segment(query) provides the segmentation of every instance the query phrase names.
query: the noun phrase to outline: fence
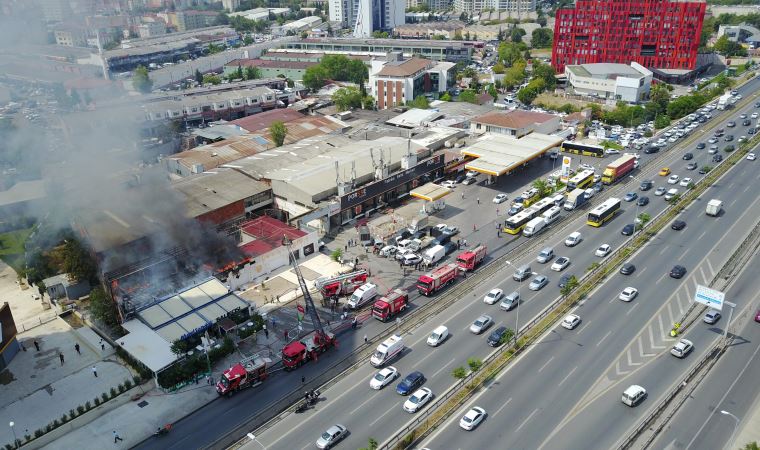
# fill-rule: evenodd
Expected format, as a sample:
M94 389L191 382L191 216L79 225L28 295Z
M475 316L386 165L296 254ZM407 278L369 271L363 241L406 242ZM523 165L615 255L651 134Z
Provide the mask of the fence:
M39 316L33 319L25 321L20 324L20 332L25 332L42 325L47 323L57 318L58 316L57 312L53 310Z

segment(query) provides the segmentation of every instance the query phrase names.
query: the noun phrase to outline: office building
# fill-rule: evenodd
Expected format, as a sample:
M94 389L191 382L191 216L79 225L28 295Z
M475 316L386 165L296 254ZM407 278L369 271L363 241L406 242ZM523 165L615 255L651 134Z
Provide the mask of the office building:
M400 53L389 53L386 60L373 60L370 72L370 83L372 95L376 100L378 109L388 109L411 101L418 96L429 94L435 97L453 87L456 79L455 69L455 63L442 61L438 62L420 58L413 58L404 60Z
M284 48L305 51L314 50L328 52L379 52L383 54L390 52L403 52L404 56L418 56L433 60L459 62L466 62L472 60L474 52L484 50L484 44L480 42L431 40L403 39L377 39L324 38L320 39L304 39L286 43Z
M222 3L223 9L229 12L233 12L237 10L237 9L240 5L241 1L239 0L222 0Z
M635 0L624 1L606 0L577 0L573 7L558 9L556 13L552 54L552 64L560 74L567 65L598 63L618 63L627 64L634 61L650 69L669 69L692 70L697 64L697 54L706 6L705 1Z
M406 0L330 0L328 5L330 22L339 22L345 27L353 29L354 37L370 37L374 31L391 31L394 27L405 24L405 14Z
M519 15L526 13L535 11L536 7L536 0L453 0L453 4L454 10L458 13L465 12L469 14L477 14L484 10L503 11L510 13L516 13Z
M176 26L178 31L182 32L212 26L215 24L218 13L215 11L184 10L176 12Z
M576 94L584 95L602 99L609 99L635 103L648 99L653 73L635 62L630 65L611 63L605 63L574 65L568 65L565 69L569 85Z

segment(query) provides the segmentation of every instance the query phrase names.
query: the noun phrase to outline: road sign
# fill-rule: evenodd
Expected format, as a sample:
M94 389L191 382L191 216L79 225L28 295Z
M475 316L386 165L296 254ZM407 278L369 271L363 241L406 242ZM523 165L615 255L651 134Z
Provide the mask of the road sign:
M695 301L702 304L714 309L721 310L723 306L725 298L725 294L723 292L717 291L701 285L697 285L695 296Z

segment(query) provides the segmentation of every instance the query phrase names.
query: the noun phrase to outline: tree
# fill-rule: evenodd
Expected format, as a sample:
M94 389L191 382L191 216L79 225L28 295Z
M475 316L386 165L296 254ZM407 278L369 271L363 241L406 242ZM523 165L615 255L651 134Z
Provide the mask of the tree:
M452 101L452 98L449 92L445 92L444 94L440 96L439 100L445 101L449 102Z
M207 74L203 75L203 84L209 84L216 85L220 84L222 80L221 79L220 77L214 74Z
M360 108L362 105L362 100L363 96L358 88L352 86L339 89L332 95L332 101L340 111L345 111L354 108Z
M452 376L457 379L463 379L467 376L467 372L465 368L461 366L458 367L452 370Z
M513 27L510 36L511 41L515 43L522 42L522 37L525 33L526 32L522 29L518 27Z
M287 129L282 121L275 121L270 125L269 130L270 134L277 148L278 147L282 146L285 140L287 133Z
M63 245L58 247L53 251L55 254L51 255L58 263L61 270L69 275L73 281L85 281L92 282L96 281L96 265L90 254L84 246L76 238L70 237L64 240Z
M77 105L81 103L81 99L76 89L71 88L70 94L72 105Z
M202 84L203 82L203 75L197 68L194 75L194 77L195 79L198 84Z
M36 283L36 284L38 291L41 297L45 297L44 296L46 292L46 286L43 280Z
M538 192L540 197L544 197L551 193L551 188L545 179L537 179L533 181L532 185Z
M655 129L660 129L665 128L670 125L671 121L670 117L666 114L662 114L657 116L654 122Z
M510 67L517 61L522 59L522 53L523 49L521 49L520 45L512 42L501 42L498 49L498 53L499 61L503 62L504 66Z
M534 79L540 79L544 81L545 87L547 89L553 89L556 85L556 72L554 68L549 64L545 64L537 60L533 62L533 67L532 71Z
M454 35L453 40L459 41L463 40L463 37L460 30L456 30Z
M519 101L525 104L530 104L540 93L544 91L546 86L545 81L541 78L535 78L529 82L527 86L523 88L518 91L517 96Z
M257 67L251 66L247 66L249 67L246 67L245 75L245 79L248 80L252 80L261 78L261 71Z
M144 93L148 93L152 91L153 82L148 75L148 71L146 67L141 65L136 68L133 75L132 80L132 84L135 89L140 92Z
M361 448L360 450L377 450L379 444L378 443L374 438L370 437L368 440L368 446L366 447Z
M473 373L479 370L482 366L483 365L482 360L472 357L467 360L468 365Z
M235 74L237 79L243 79L244 77L243 70L241 65L238 65L236 72L236 74Z
M492 72L495 74L504 74L506 70L506 69L502 62L497 62L492 68Z
M754 442L747 443L741 450L760 450L760 447L756 441L752 441Z
M566 284L560 289L560 293L564 296L567 296L580 284L575 276L571 276L568 280Z
M413 108L424 109L428 109L430 106L429 101L426 96L420 95L413 100L408 103L409 106Z
M459 102L466 102L470 103L477 104L477 96L475 91L471 89L466 89L461 92L458 98Z
M542 48L551 47L553 39L553 31L547 28L539 28L532 31L531 47L535 49L538 48Z
M537 19L537 23L542 27L545 27L547 23L547 19L545 17L541 16L540 15Z
M303 77L303 82L304 86L311 90L316 92L326 84L329 77L327 72L322 65L316 65L308 68L306 70Z
M118 325L119 321L119 315L116 304L106 293L100 285L91 291L89 295L89 310L95 318L110 327L114 327Z
M715 43L713 47L716 51L722 54L727 57L734 56L747 56L747 50L740 44L736 42L729 40L727 35L723 34Z
M254 39L249 35L246 35L243 39L244 46L245 45L250 45L254 43Z
M460 15L459 20L465 23L466 23L469 21L469 17L467 13L466 12L462 12Z
M494 101L498 100L498 92L494 84L490 84L487 88L487 91L490 96L493 97Z

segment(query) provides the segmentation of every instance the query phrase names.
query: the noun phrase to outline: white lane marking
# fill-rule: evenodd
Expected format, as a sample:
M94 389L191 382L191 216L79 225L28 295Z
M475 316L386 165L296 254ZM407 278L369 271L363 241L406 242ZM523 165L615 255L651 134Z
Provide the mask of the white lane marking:
M667 274L663 274L656 282L655 284L658 284L662 282L664 278Z
M712 266L709 259L706 259L705 262L707 263L710 273L710 277L714 277L715 273L715 271Z
M638 272L637 277L644 273L646 271L647 267L645 267L639 271Z
M668 323L676 323L676 320L678 318L674 316L671 305L671 302L668 302L666 306L668 311L668 315L670 322Z
M665 336L665 329L662 321L662 317L663 316L659 315L657 317L659 324L660 332L660 336Z
M752 188L752 185L748 185L743 192L744 193L746 193L750 188L751 186Z
M363 402L356 408L351 411L349 415L353 415L355 413L360 409L367 403L374 400L376 396L376 394L380 392L382 389L381 390L377 390L374 395L368 396L369 398ZM372 390L371 387L370 390Z
M511 401L512 399L512 397L511 397L498 409L497 410L493 415L494 416L498 415Z
M661 256L670 249L665 245L664 245L662 250L660 251L659 255Z
M392 411L400 408L399 405L393 405L392 407L388 409L388 410L378 417L371 423L370 422L370 427L372 427L386 415ZM400 410L403 411L403 409Z
M515 431L515 433L519 432L520 430L532 417L534 415L540 410L536 409L520 424L520 425Z
M697 239L697 241L701 241L704 236L706 235L706 231L704 231Z
M631 366L636 367L634 366L639 366L642 364L640 363L634 363L632 360L630 348L626 353L628 365Z
M602 344L605 339L611 334L611 330L607 332L596 345L597 347Z
M455 358L452 358L449 362L444 365L437 371L433 374L433 377L435 377L448 366L454 362L455 362Z
M648 357L655 356L655 354L645 353L644 350L643 343L643 339L640 337L638 340L639 353L642 358L646 358Z
M424 357L416 361L415 364L419 365L420 364L424 361L431 356L432 356L436 353L433 351L429 351L427 355Z
M683 312L684 308L682 305L682 299L679 291L676 295L676 302L678 306L678 310Z
M625 314L627 316L629 314L638 306L639 302L634 302L633 306L631 306Z
M615 365L615 370L616 374L618 377L628 373L628 371L621 371L620 366L620 360L618 360ZM610 379L608 376L608 380Z
M577 368L577 366L576 366L558 383L558 387L562 385L574 372Z
M702 282L706 285L710 284L709 283L709 281L704 271L702 266L700 266L699 271L702 277Z
M553 356L548 360L538 369L538 373L542 372L544 368L546 368L550 362L554 359L554 356Z
M660 346L655 344L655 340L652 326L650 325L647 329L649 334L650 342L651 347L656 350L659 349L664 349L667 347L663 346Z
M590 321L588 322L582 322L582 326L577 333L577 335L579 335L589 327Z
M731 201L728 205L729 207L733 206L738 199L739 198L735 198L735 199Z

